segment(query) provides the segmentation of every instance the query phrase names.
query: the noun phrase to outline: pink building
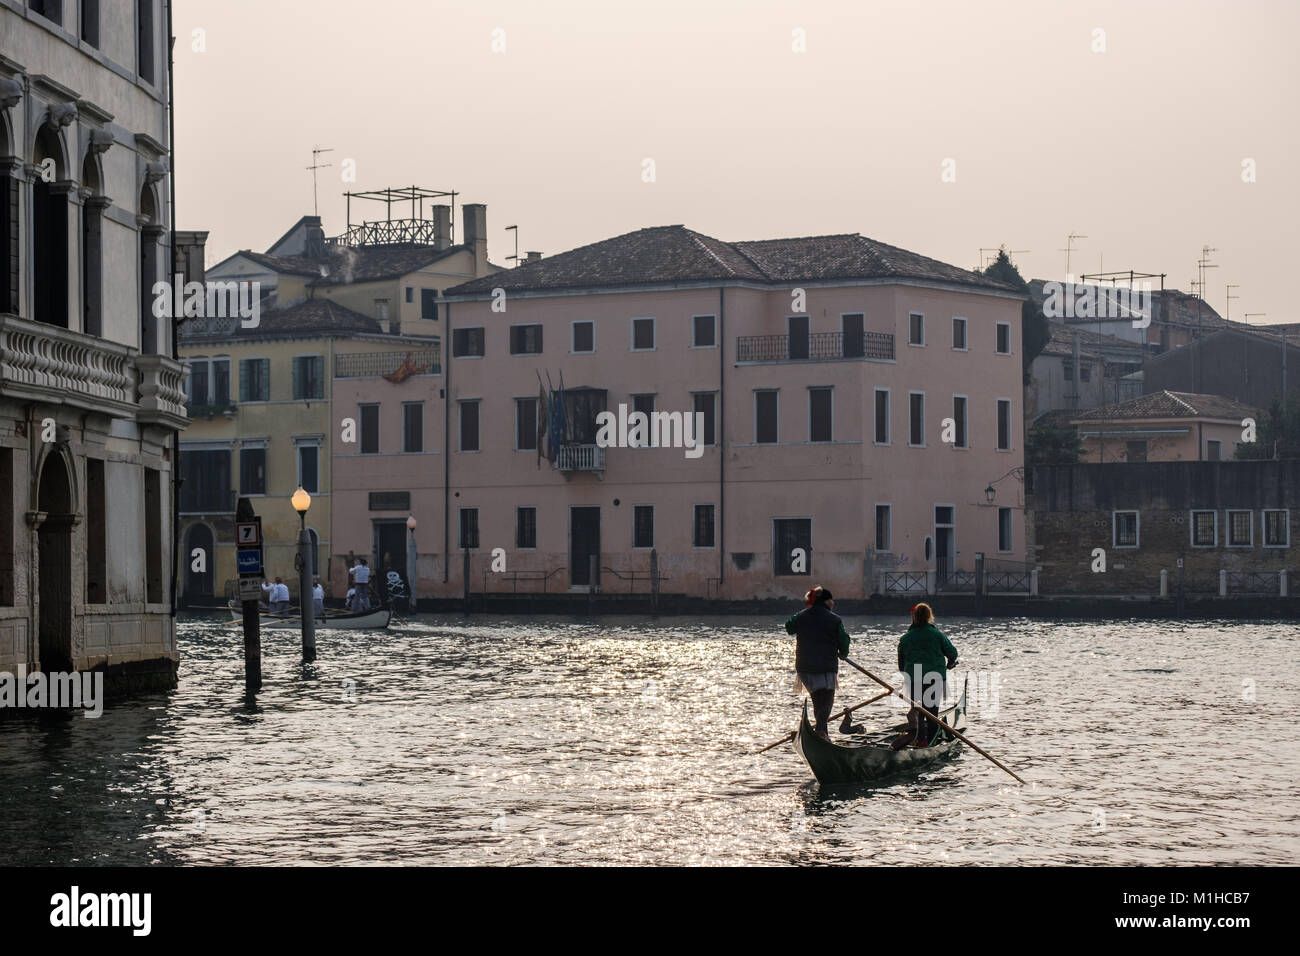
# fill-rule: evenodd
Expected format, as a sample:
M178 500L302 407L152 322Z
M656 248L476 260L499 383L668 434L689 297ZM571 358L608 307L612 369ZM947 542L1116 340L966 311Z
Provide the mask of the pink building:
M372 491L409 492L419 558L418 593L424 597L460 595L468 553L471 591L645 591L654 551L664 592L740 599L800 594L815 582L854 598L881 590L885 571L931 572L942 581L952 570L972 568L975 554L1024 561L1020 299L1015 292L983 276L855 235L729 243L671 226L641 230L459 285L445 292L444 372L426 419L427 455L392 455L375 468ZM620 408L652 415L700 413L705 447L601 447L597 414ZM381 435L398 440L403 388L380 383L354 400L381 403ZM550 393L563 383L564 430L554 435ZM335 513L336 534L360 517ZM398 511L371 521L405 519ZM433 378L421 386L431 399Z

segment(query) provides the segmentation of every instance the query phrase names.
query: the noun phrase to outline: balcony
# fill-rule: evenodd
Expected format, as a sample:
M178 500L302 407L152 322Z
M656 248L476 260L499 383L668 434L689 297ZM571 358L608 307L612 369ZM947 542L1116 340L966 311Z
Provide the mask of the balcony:
M558 449L555 466L561 472L593 472L602 478L605 467L605 449L595 444L562 444Z
M343 354L336 354L334 360L334 378L393 377L403 379L411 375L437 375L441 373L440 348L434 347L414 350Z
M819 332L803 336L777 335L737 337L737 363L775 363L813 361L868 360L894 360L894 336L889 333L868 332L847 335L843 332Z
M44 403L68 405L127 419L137 416L136 375L132 360L135 351L127 346L12 315L0 315L0 393Z
M134 361L139 374L139 410L136 418L143 423L156 424L177 430L184 429L188 423L184 385L184 367L178 362L160 355L138 355Z

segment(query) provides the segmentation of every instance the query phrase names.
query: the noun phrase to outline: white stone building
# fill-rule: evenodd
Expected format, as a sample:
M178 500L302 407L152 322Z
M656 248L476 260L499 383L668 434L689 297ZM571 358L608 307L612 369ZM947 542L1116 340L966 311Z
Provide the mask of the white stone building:
M153 284L166 276L173 241L170 233L167 35L169 0L0 0L0 671L107 668L109 685L166 686L175 682L177 655L173 609L175 440L185 421L181 366L174 358L172 322L152 316ZM177 262L188 258L177 236Z

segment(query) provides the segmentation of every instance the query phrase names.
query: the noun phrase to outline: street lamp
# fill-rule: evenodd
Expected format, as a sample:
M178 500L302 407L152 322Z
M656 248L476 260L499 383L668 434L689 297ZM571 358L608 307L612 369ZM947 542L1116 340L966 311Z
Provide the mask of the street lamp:
M291 504L300 517L300 531L298 543L298 556L303 663L312 663L316 658L316 650L314 628L315 613L313 596L311 546L310 536L305 526L305 517L311 503L311 496L300 485L291 497Z
M993 504L996 496L996 491L992 484L985 488L985 493L988 504Z
M417 554L415 538L415 530L417 526L417 522L413 515L408 516L406 526L409 532L408 538L407 559L408 605L408 611L413 613L416 601L416 584Z

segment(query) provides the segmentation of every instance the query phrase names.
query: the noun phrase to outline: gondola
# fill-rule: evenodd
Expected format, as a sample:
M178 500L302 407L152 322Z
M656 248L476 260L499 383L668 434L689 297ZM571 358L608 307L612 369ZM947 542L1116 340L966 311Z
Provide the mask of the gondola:
M351 630L374 629L387 629L392 614L388 608L381 607L358 613L331 613L327 611L326 616L316 618L315 629L342 629ZM297 628L301 626L300 617L296 609L282 615L273 614L263 605L259 617L259 625L264 628ZM233 602L229 607L234 621L242 620L242 606Z
M930 764L960 748L961 742L942 729L932 728L937 732L928 747L907 746L897 751L890 750L889 742L906 729L905 725L864 737L860 742L849 744L834 743L818 736L809 721L805 701L794 743L795 749L808 765L818 782L825 785L871 782ZM963 730L967 700L965 684L960 700L954 705L939 712L939 718L957 730Z

